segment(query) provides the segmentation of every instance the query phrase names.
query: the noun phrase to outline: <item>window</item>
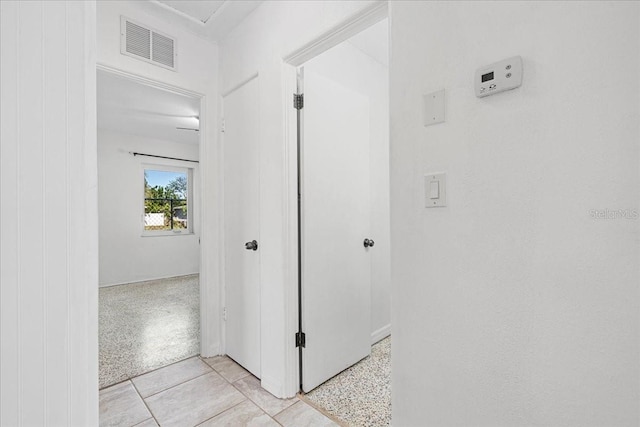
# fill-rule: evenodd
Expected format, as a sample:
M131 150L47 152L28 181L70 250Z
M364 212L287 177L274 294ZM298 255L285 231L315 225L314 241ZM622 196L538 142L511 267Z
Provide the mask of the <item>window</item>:
M187 233L192 233L190 213L191 201L191 179L192 173L190 169L173 168L161 166L144 167L144 235L159 235Z

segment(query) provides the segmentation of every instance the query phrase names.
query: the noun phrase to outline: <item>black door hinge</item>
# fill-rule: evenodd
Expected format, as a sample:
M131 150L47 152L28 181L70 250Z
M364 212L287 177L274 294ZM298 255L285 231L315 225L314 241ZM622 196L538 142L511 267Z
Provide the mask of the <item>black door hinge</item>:
M296 343L296 347L300 347L305 348L306 342L306 338L305 333L299 332L295 334Z
M303 94L294 94L293 104L295 109L297 110L301 110L303 108L304 102L304 98Z

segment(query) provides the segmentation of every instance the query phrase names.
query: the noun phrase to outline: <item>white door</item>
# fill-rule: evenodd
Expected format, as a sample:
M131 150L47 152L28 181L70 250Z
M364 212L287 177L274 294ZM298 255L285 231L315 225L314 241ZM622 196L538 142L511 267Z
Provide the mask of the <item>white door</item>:
M302 200L302 314L306 342L303 351L303 390L307 392L370 354L371 271L370 252L373 248L365 248L363 242L370 237L369 114L368 98L317 74L304 67L304 99L301 152Z
M226 354L256 376L260 378L260 311L259 256L260 252L259 229L259 114L256 101L258 97L258 82L256 78L223 97L224 119L223 148L224 152L224 193L226 324ZM246 249L246 243L257 241L258 250Z

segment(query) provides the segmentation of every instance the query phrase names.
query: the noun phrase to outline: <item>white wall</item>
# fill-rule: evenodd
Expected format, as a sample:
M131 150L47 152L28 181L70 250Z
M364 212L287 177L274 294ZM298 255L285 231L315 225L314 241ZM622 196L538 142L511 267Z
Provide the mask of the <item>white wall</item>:
M220 245L221 237L219 207L221 203L221 183L218 147L218 45L202 39L176 25L163 21L144 12L142 3L130 1L99 1L97 9L97 60L100 65L204 95L204 101L200 109L202 142L200 148L201 192L201 264L200 275L202 344L201 352L205 357L219 354L221 333L220 286ZM120 15L122 15L176 38L178 55L177 71L172 71L120 54Z
M98 134L98 163L99 235L100 285L103 286L198 273L200 264L199 253L199 196L198 179L199 169L196 163L182 162L138 156L132 156L131 152L147 153L162 156L198 160L199 149L197 145L150 139L123 133L100 130ZM194 208L190 213L194 228L192 234L152 236L142 236L142 168L153 169L153 165L193 168L193 196Z
M227 91L259 72L261 84L259 104L260 113L261 147L260 197L261 203L261 271L262 301L261 310L262 340L261 358L262 386L276 396L289 398L297 392L297 373L287 371L286 366L297 365L297 352L293 346L295 322L284 315L295 305L289 298L286 286L295 286L290 280L295 277L295 266L289 263L291 239L286 228L286 219L291 215L285 196L289 190L286 177L294 154L287 154L284 142L286 132L283 93L283 87L292 83L286 82L282 59L338 23L371 3L367 1L337 2L308 1L300 2L281 2L269 1L262 4L220 43L220 60L221 94ZM286 96L288 106L292 97Z
M590 2L408 2L391 2L391 144L393 392L393 424L404 426L523 426L546 425L581 426L631 426L639 423L639 219L596 220L591 215L591 209L640 209L639 155L640 7L638 3ZM524 84L516 90L481 99L474 97L473 76L476 68L513 55L524 57ZM438 171L447 171L447 208L423 209L422 175ZM428 127L421 126L421 94L446 88L447 123Z
M92 283L97 284L97 224L95 110L95 2L70 2L13 2L1 1L0 10L0 227L0 426L74 425L74 426L98 425L98 367L97 286L86 286Z
M372 341L376 342L389 334L391 330L390 295L390 228L389 205L389 119L388 68L346 41L305 63L305 69L310 69L368 97L370 110L370 161L371 191L370 195L371 205L371 238L376 242L371 254L372 265L371 274L372 283L371 308L371 325ZM340 100L336 102L348 102L348 100Z

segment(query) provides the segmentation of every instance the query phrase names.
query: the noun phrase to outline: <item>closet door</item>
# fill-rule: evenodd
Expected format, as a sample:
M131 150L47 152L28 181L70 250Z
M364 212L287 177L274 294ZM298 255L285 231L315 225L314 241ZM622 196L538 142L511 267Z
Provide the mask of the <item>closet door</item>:
M259 114L256 101L259 97L258 79L255 78L223 97L224 119L223 148L224 164L225 271L226 313L226 353L233 359L257 377L261 376L260 344L260 284L259 280L260 266L259 215Z
M306 66L303 71L304 77L304 107L302 111L301 171L302 187L302 317L306 343L303 352L303 390L307 392L370 354L371 273L370 247L365 247L364 240L370 238L369 109L368 98L312 71Z

